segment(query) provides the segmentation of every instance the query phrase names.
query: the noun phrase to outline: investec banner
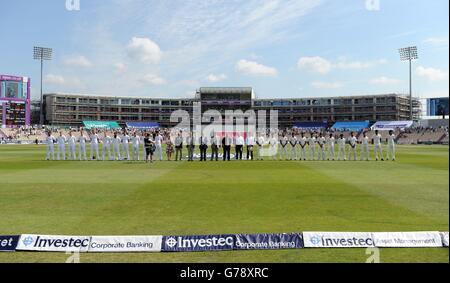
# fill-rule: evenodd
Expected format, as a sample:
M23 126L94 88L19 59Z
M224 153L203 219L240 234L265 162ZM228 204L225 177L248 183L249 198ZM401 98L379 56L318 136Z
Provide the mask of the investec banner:
M89 248L90 238L92 237L78 236L60 236L38 235L21 235L19 242L17 246L17 250L30 251L37 251L60 252L87 252Z
M412 247L410 248L419 247L442 247L443 245L441 236L439 232L393 232L389 233L373 233L374 241L376 247L393 247L391 248L400 247Z
M161 250L162 236L92 236L89 247L89 252L131 252L160 252Z
M15 251L19 240L20 236L16 235L12 236L0 236L0 252L10 252Z
M363 248L374 247L374 242L372 237L372 233L356 232L304 232L303 235L305 248Z
M445 247L449 247L449 232L444 232L440 234L442 235L441 236L444 248Z
M234 250L258 250L281 249L298 249L303 248L303 240L301 234L295 233L289 234L240 234L236 235Z
M212 251L216 251L233 250L234 247L235 237L234 235L206 235L202 236L164 236L162 244L162 252L179 252Z

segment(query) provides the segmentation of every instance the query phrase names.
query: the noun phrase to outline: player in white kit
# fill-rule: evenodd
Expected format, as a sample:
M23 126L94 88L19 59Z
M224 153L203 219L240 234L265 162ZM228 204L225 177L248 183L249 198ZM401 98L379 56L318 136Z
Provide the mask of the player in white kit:
M259 138L257 139L256 143L258 148L257 149L257 160L262 161L263 159L263 153L265 142L265 140L262 134L261 134Z
M369 149L369 137L367 136L367 132L365 132L364 131L362 140L360 160L363 161L364 159L367 161L369 161L369 154L370 156Z
M346 139L345 139L343 134L340 134L340 138L338 140L338 159L339 161L343 160L346 161L346 152L345 154Z
M287 147L289 143L289 141L286 135L284 134L280 141L281 149L279 154L280 160L283 160L283 157L286 160L288 160L287 151Z
M77 140L72 131L71 131L69 135L68 142L68 159L71 160L76 160L76 140Z
M105 132L104 137L102 141L102 160L105 161L105 157L107 153L108 159L108 160L112 160L111 151L111 144L112 140L110 136L109 137L108 132Z
M382 144L382 138L381 133L380 135L377 129L375 132L375 136L373 137L374 149L374 154L377 162L380 158L382 160L380 161L384 161L383 153L382 151L382 147L381 142Z
M328 138L327 139L327 160L330 161L330 160L335 161L335 138L333 133L330 133Z
M79 140L79 159L81 162L82 158L85 162L87 160L86 149L86 143L87 139L85 135L83 130L81 130Z
M122 138L122 158L126 160L130 160L129 146L129 142L130 138L126 131L124 135Z
M120 149L121 139L118 135L116 131L112 139L113 151L113 159L117 161L121 160L121 154Z
M308 141L309 149L309 160L313 161L315 160L316 148L317 138L316 140L315 132L313 135L312 133Z
M132 138L131 137L132 149L132 160L137 161L139 161L140 160L139 155L139 147L141 142L140 137L136 134L138 133L134 132Z
M326 159L326 150L325 152L326 139L323 135L321 132L317 141L319 146L318 151L318 158L319 162L320 160L325 161Z
M348 160L352 160L352 158L355 162L357 159L357 140L356 136L354 132L352 132L349 141L350 146L349 149L349 155Z
M290 148L290 154L289 159L292 160L296 160L298 159L297 146L298 142L294 132L292 134L289 140Z
M60 135L57 140L57 160L60 160L61 155L64 162L66 159L65 145L66 141L66 137L60 131Z
M275 134L273 134L269 141L269 149L270 153L269 154L269 159L272 160L277 160L277 154L278 148L277 150L278 144L278 140Z
M99 137L95 129L92 132L91 136L90 134L90 159L91 161L94 160L94 153L95 155L95 159L98 160L100 159L99 150L99 145L98 147L99 141Z
M46 160L49 161L51 156L52 161L53 160L55 160L54 143L55 139L51 133L52 132L48 131L46 139L46 147L47 149Z
M298 143L299 143L300 147L300 152L299 159L305 161L307 160L307 153L306 148L308 141L303 132L301 133L301 137Z
M155 145L155 160L159 159L159 161L163 161L163 152L162 148L163 138L159 131L158 131L154 139Z
M388 144L388 148L387 159L388 161L391 156L393 162L396 158L395 153L395 141L396 137L393 131L391 131L393 130L389 131Z

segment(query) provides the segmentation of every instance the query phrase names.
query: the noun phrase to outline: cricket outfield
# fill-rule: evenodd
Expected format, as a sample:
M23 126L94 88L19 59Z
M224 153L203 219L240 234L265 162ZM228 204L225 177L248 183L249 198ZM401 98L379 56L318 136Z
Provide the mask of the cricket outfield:
M397 162L300 162L296 161L188 162L158 162L151 164L132 162L86 162L70 161L60 162L44 161L45 147L32 145L0 145L0 235L29 234L72 235L187 235L321 231L383 232L392 231L449 231L449 146L398 146ZM364 263L368 257L364 249L302 249L298 250L213 252L206 253L108 254L81 254L80 262L337 262ZM449 262L448 248L432 249L381 249L380 262ZM17 253L0 253L0 262L65 262L68 256L63 253Z

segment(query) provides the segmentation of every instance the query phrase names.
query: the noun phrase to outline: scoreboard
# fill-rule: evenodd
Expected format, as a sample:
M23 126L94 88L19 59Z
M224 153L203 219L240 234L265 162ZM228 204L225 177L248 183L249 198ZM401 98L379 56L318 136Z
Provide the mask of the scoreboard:
M10 102L6 104L6 112L5 123L6 127L23 126L27 125L26 124L26 104L22 102Z
M9 127L17 127L30 125L30 79L26 77L21 77L5 75L0 75L0 123L2 128Z

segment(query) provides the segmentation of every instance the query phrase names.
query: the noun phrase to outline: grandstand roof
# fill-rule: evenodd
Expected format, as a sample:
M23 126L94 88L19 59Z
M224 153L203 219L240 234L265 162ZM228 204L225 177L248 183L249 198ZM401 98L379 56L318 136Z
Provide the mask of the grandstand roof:
M367 98L370 97L401 97L408 98L408 95L404 94L397 93L375 94L363 94L359 95L339 96L330 96L302 97L291 98L287 97L259 98L258 99L255 95L254 89L251 87L201 87L197 93L198 94L209 94L224 93L247 94L252 94L252 99L260 101L288 101L311 100L343 99ZM57 93L48 93L43 96L55 96L82 97L107 98L124 99L145 99L174 101L185 100L198 100L198 97L194 98L169 98L147 97L122 96L110 95L104 95L73 93L55 92Z
M252 94L253 92L253 88L251 87L203 87L198 91L202 94L208 94L226 93L245 94Z

